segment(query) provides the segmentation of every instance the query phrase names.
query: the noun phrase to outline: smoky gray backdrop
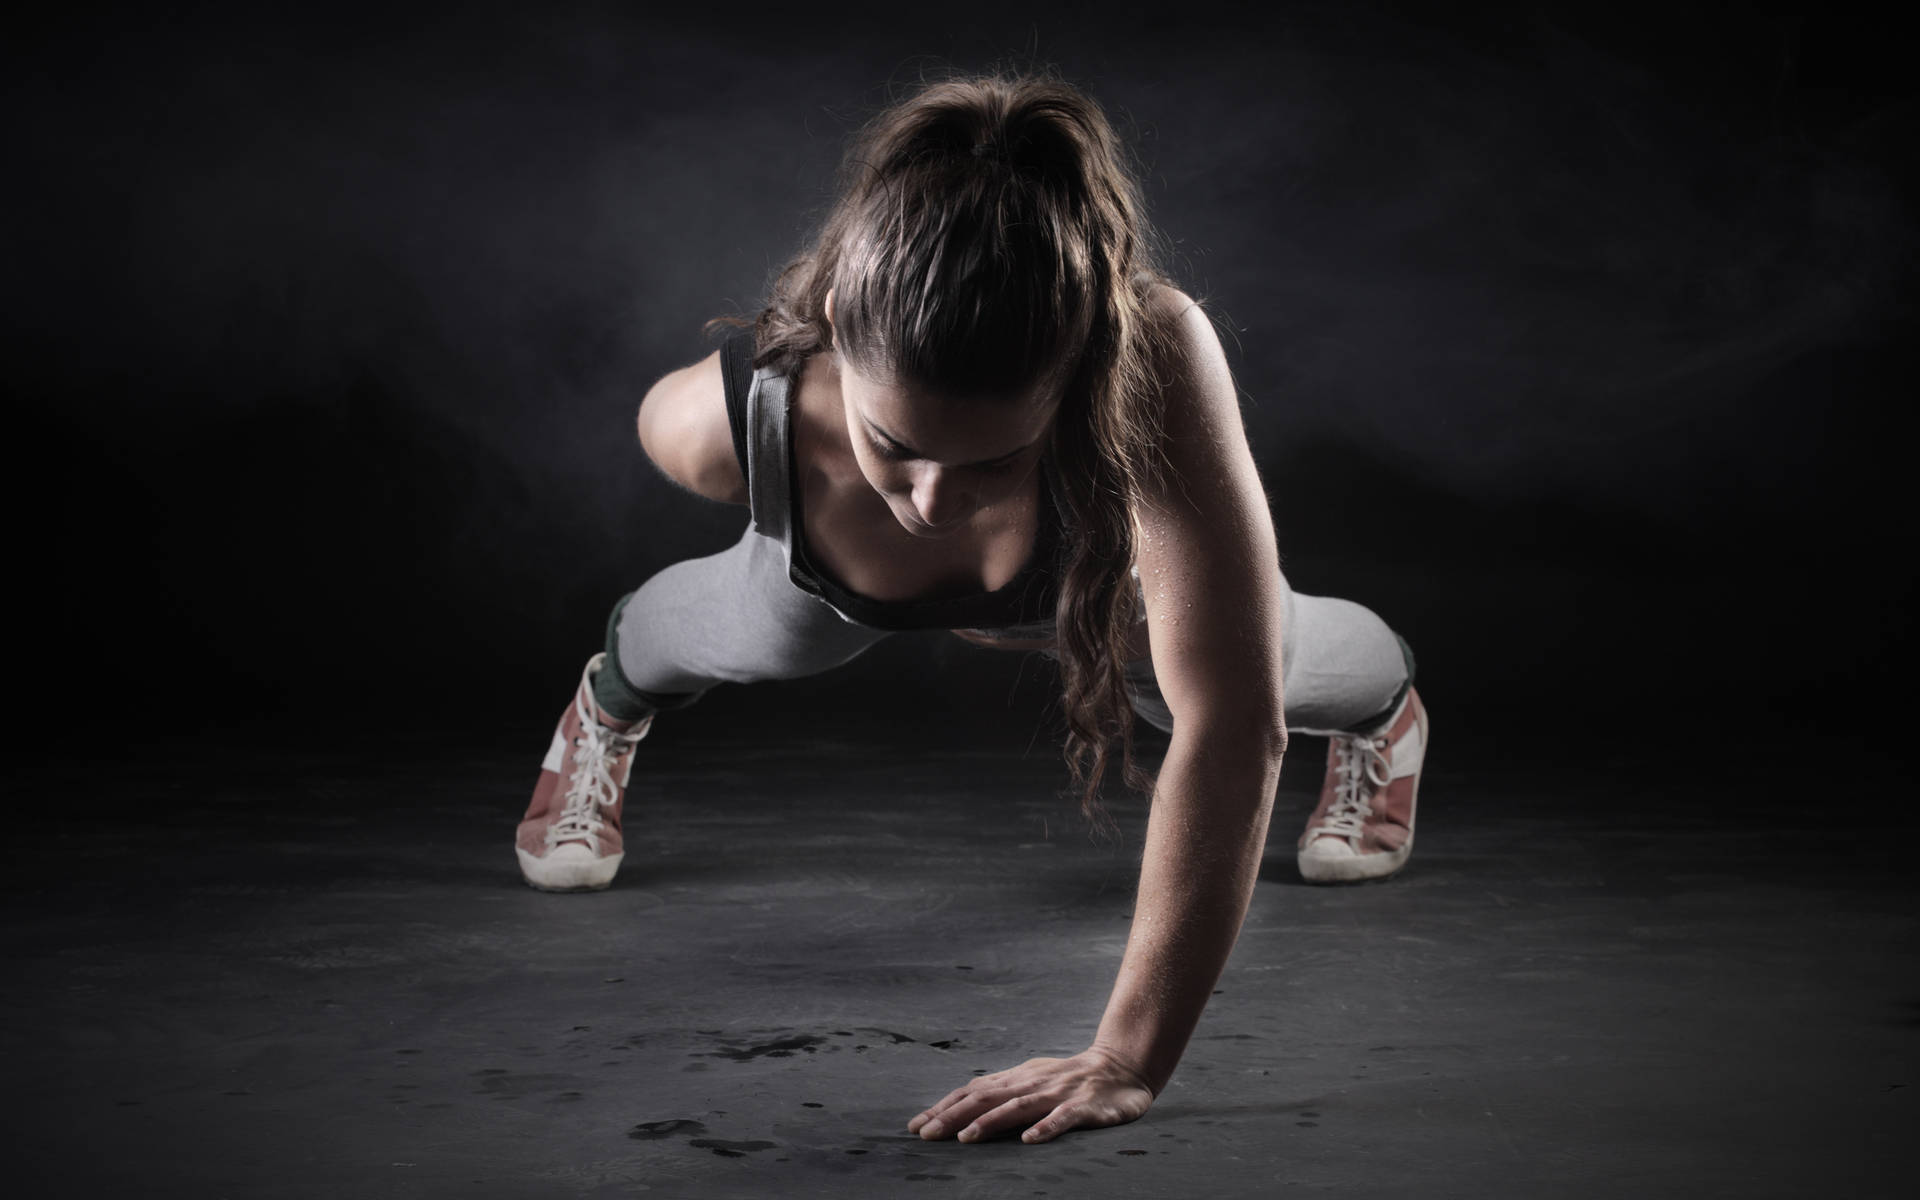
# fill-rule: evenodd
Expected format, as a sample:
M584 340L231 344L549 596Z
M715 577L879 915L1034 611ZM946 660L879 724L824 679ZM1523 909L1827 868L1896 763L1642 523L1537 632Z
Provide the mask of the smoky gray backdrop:
M631 421L652 381L707 354L706 317L750 313L821 216L847 133L930 71L1048 63L1101 100L1139 154L1151 216L1175 244L1174 274L1218 314L1293 585L1373 606L1419 651L1422 692L1452 745L1495 755L1676 753L1882 728L1911 658L1906 444L1891 432L1913 395L1913 85L1890 43L1828 6L1787 4L1702 14L1537 4L1441 13L1419 5L966 5L746 9L564 3L436 9L70 13L21 30L6 85L14 160L5 227L16 684L35 744L250 731L297 739L519 738L536 760L615 599L669 563L730 545L747 513L678 492L641 456ZM828 677L719 690L676 722L711 733L739 719L928 739L1044 725L1055 677L1042 662L913 633Z

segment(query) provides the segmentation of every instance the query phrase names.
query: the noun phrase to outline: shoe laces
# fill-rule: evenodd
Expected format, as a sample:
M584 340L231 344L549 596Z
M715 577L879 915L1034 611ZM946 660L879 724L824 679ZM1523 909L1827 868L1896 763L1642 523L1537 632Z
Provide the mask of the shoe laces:
M575 701L580 720L580 734L574 738L571 756L574 765L561 813L545 833L549 848L565 841L585 841L590 845L605 824L600 810L617 808L621 799L621 788L613 776L621 760L647 732L651 725L652 713L623 733L598 723L582 695Z
M1377 789L1385 786L1391 781L1391 764L1385 752L1389 740L1384 736L1353 735L1332 737L1330 748L1335 757L1334 799L1323 819L1315 827L1315 836L1326 834L1344 837L1358 837L1362 834L1364 820L1373 813L1369 801Z

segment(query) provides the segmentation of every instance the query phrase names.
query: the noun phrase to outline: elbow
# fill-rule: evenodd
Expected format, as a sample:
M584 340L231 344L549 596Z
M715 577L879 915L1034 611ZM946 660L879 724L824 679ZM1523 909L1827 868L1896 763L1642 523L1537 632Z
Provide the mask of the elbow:
M1231 752L1257 759L1268 767L1277 768L1283 758L1288 745L1288 736L1283 707L1259 705L1233 705L1223 709L1206 710L1186 718L1176 712L1174 718L1175 731L1190 731L1211 753L1223 748L1231 748Z
M1270 687L1261 687L1243 695L1231 708L1238 714L1237 733L1249 747L1257 749L1269 763L1277 765L1284 755L1289 742L1282 689L1277 685Z
M1262 723L1256 736L1260 739L1269 760L1277 765L1283 758L1288 746L1288 733L1283 714L1270 721Z

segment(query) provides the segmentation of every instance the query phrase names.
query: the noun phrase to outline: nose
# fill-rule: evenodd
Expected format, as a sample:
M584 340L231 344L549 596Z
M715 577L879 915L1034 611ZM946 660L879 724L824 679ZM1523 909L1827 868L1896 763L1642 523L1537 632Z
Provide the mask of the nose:
M964 519L971 511L975 498L958 476L936 465L929 464L914 480L911 497L918 519L929 526L942 527Z

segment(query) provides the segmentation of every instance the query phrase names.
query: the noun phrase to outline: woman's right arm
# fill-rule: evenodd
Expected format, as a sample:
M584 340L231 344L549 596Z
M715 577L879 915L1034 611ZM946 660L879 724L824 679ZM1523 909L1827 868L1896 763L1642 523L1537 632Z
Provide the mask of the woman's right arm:
M669 480L691 493L716 501L744 505L748 503L747 484L736 455L726 405L720 355L717 350L698 363L669 373L656 382L642 400L637 417L637 430L644 452Z

